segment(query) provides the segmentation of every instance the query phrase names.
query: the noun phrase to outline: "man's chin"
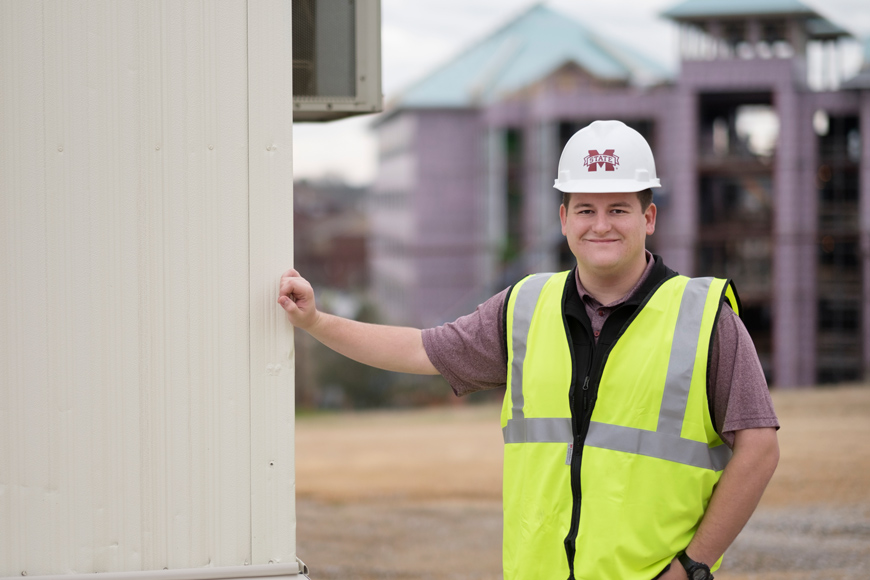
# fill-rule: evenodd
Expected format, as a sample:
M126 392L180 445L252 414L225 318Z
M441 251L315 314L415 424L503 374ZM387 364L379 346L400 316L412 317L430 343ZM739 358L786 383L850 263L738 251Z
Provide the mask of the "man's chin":
M617 251L616 245L594 248L590 251L585 252L578 257L578 261L587 264L591 267L607 269L617 266L623 257Z
M581 260L577 261L581 268L581 269L597 275L606 276L618 271L620 263L618 259L608 259L598 258L600 259Z

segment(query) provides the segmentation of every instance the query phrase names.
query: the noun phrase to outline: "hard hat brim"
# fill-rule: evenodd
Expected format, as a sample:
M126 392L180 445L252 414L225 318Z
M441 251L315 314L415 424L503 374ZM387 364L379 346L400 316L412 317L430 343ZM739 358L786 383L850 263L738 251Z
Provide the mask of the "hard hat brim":
M582 180L555 181L554 186L556 189L564 193L625 193L638 192L650 188L661 188L660 180L656 178L645 181L618 179Z

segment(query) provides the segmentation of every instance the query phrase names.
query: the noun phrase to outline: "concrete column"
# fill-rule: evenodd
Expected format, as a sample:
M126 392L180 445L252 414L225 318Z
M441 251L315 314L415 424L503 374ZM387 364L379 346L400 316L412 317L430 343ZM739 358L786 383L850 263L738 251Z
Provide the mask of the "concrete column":
M725 46L726 43L723 37L723 32L721 24L719 21L710 21L707 28L710 38L710 45L705 53L705 57L719 59L728 58L728 52Z
M683 60L698 60L703 57L702 48L704 33L697 27L687 25L685 30L687 34L687 42L689 51L688 56Z
M688 45L687 30L685 24L677 23L678 43L678 51L681 60L686 60L688 55Z
M746 38L752 49L753 54L756 58L760 56L758 49L759 45L762 41L762 31L761 22L757 19L751 19L747 21L747 31Z
M505 131L499 127L489 127L486 131L486 148L487 164L486 187L486 207L484 212L486 223L486 239L485 244L487 248L486 277L493 289L501 283L500 260L500 251L506 235L507 225L507 218L505 198L506 182L506 158L503 144Z
M815 371L809 351L815 351L802 342L815 332L812 313L815 308L815 277L808 275L806 269L814 266L812 247L814 227L808 225L810 219L815 219L815 212L810 211L809 186L803 173L807 167L816 165L810 142L814 142L810 119L805 119L802 113L799 95L788 87L775 92L775 102L781 125L774 180L773 253L773 317L772 324L774 383L781 387L794 387L812 384L815 380Z
M546 241L555 226L554 220L558 214L554 214L547 202L559 193L551 187L546 187L547 177L556 173L556 164L550 166L544 155L544 151L547 147L548 134L544 130L544 126L538 119L531 119L523 129L523 166L524 214L523 218L524 240L523 248L525 269L529 272L548 271L545 261Z
M797 297L797 288L792 284L795 271L800 267L796 243L797 201L794 197L797 182L792 173L796 166L797 114L797 103L794 95L779 90L774 98L781 125L774 178L773 255L773 277L772 281L773 301L772 338L774 374L773 381L777 386L792 387L803 382L799 376L797 365L799 346L796 320L800 314Z
M531 192L534 196L537 216L536 227L538 233L534 243L535 262L534 271L555 271L558 267L558 244L561 240L558 214L561 197L561 193L553 187L561 152L558 147L558 122L549 120L537 123L535 129L537 136L536 151L539 161L535 184L535 190Z
M838 43L835 41L830 41L824 44L825 61L824 70L828 71L825 88L829 90L834 91L838 89L840 82L838 51Z
M497 222L495 213L497 192L499 188L499 180L496 173L501 158L498 154L498 135L496 130L486 125L482 128L483 142L483 152L485 171L482 182L483 195L478 198L480 221L481 243L483 250L479 255L478 267L482 281L488 288L493 289L497 275L496 270L496 238L498 229L501 224Z
M806 51L807 37L805 27L801 21L793 18L788 21L787 28L787 36L788 42L792 45L795 56L796 55L806 56Z
M673 269L685 275L693 275L695 268L695 249L698 225L698 179L697 175L698 107L697 95L691 87L683 86L675 92L670 116L666 117L667 121L657 126L657 131L663 132L659 140L657 164L667 168L668 180L665 184L670 198L661 219L657 224L657 235L660 241L660 250L666 263Z

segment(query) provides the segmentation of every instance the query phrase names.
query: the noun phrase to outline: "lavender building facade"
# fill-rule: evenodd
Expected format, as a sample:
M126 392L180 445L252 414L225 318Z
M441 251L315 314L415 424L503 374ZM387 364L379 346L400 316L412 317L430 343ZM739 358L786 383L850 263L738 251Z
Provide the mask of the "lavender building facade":
M561 147L575 130L596 119L617 118L640 130L652 144L663 188L655 193L661 211L651 246L671 267L686 275L713 275L734 278L743 302L745 319L771 383L784 387L867 379L870 366L870 68L849 80L828 74L848 33L797 1L758 2L737 12L735 2L688 0L665 13L680 29L680 72L672 74L631 49L593 34L585 26L538 4L405 92L375 124L380 144L380 170L370 200L372 292L389 322L429 326L456 318L527 273L570 268L574 261L560 234L558 218L559 195L552 186ZM759 127L771 126L767 141Z

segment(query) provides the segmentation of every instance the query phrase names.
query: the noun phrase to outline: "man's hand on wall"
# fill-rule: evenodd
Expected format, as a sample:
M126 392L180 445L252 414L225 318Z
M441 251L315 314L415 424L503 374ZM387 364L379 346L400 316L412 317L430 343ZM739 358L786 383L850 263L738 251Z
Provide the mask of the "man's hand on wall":
M308 329L316 323L319 314L316 307L313 290L309 282L303 278L295 269L289 269L281 276L278 302L287 313L288 320L295 326L304 329Z

